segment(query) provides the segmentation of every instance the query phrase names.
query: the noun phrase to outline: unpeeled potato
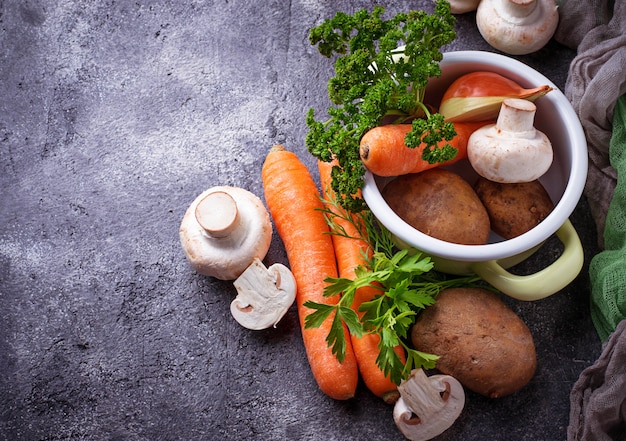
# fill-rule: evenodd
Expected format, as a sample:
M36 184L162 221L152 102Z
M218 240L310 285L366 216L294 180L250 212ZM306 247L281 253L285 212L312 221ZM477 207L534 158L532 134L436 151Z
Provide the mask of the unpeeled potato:
M482 177L476 181L474 187L475 191L487 210L493 231L505 239L510 239L518 236L528 231L537 225L550 214L554 207L553 203L544 187L538 180L521 183L500 183L491 181Z
M418 173L400 176L389 183L382 191L383 197L394 212L407 223L425 234L448 242L471 245L481 245L487 243L490 231L489 217L485 208L473 189L464 179L454 172L440 168L435 168Z
M536 369L536 352L533 337L525 323L492 292L478 288L448 288L440 292L435 303L422 312L411 329L411 340L415 349L440 356L436 366L438 370L457 379L467 388L487 397L495 398L509 395L522 389L532 378Z

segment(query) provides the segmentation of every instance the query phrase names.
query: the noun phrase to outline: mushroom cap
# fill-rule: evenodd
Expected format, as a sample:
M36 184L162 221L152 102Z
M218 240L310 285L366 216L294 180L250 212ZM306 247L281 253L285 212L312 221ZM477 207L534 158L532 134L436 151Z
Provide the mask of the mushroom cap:
M546 135L538 131L533 139L536 145L530 144L528 139L508 138L504 142L499 131L494 125L481 128L478 134L484 136L481 141L474 140L473 144L468 144L468 158L474 170L480 175L495 182L506 183L515 183L530 182L544 175L548 170L553 160L553 152Z

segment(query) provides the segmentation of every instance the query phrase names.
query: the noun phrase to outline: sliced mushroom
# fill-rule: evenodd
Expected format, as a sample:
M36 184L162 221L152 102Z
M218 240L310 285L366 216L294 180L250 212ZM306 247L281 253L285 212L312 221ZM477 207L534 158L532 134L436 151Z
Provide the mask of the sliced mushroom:
M465 404L465 394L462 385L453 377L446 375L433 375L428 377L422 369L414 369L408 379L403 381L399 386L400 397L394 406L393 417L397 426L406 438L413 441L424 441L429 440L439 435L452 426L460 414Z
M296 294L296 283L292 273L286 266L276 263L267 268L257 257L252 263L233 283L238 292L237 296L231 303L231 313L237 322L248 329L257 330L265 329L275 325L280 321L294 301Z

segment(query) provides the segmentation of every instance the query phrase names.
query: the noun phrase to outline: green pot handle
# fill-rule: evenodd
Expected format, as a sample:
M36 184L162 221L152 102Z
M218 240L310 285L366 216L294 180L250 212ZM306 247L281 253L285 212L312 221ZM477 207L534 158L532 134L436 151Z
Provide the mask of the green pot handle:
M474 272L490 284L505 294L518 300L531 301L542 299L551 295L563 289L577 277L583 267L584 254L581 242L569 218L556 232L557 237L564 244L564 249L560 257L547 267L534 274L525 276L515 275L507 271L495 260L474 263L471 267Z

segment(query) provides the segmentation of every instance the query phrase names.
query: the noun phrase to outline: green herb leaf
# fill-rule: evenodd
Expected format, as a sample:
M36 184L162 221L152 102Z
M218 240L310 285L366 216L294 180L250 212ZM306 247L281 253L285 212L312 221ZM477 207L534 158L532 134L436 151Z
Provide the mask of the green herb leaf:
M354 283L355 282L348 279L340 278L326 278L325 281L327 284L324 289L324 296L329 297L342 294L349 289L353 289Z
M347 326L350 333L360 338L363 334L363 328L358 316L355 311L348 307L342 306L338 308L338 314Z
M344 327L341 316L338 312L334 317L332 323L331 328L326 340L331 348L333 353L337 358L339 362L343 362L345 358L346 350L347 343L344 334Z
M308 301L309 302L305 302L303 306L316 310L305 317L305 328L316 328L320 326L330 315L335 309L335 305L330 305Z

